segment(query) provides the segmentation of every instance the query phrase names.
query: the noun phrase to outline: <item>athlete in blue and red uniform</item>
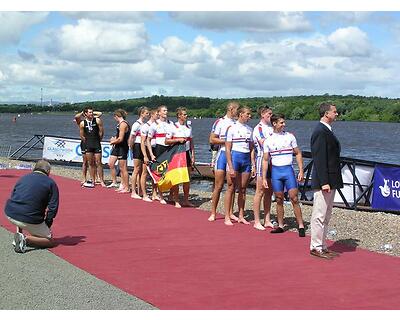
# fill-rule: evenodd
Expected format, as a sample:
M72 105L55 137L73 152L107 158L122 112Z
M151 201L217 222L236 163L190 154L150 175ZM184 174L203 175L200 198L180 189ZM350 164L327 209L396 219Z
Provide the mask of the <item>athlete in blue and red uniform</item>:
M251 110L247 107L241 107L238 112L238 121L227 129L225 146L228 170L231 179L228 183L225 199L225 218L224 223L229 226L233 225L230 216L230 209L232 206L234 192L236 186L239 190L238 195L238 202L239 216L237 222L245 224L250 224L244 217L244 212L246 192L250 177L255 175L255 161L252 134L252 128L247 125L247 123L251 117Z
M271 223L270 216L272 188L264 188L263 183L262 169L263 147L264 141L272 134L273 130L270 125L270 118L272 114L272 109L266 105L259 108L260 121L253 130L253 138L256 160L256 189L253 202L254 222L254 228L258 230L265 230L265 228L273 228L273 224ZM260 214L261 200L263 200L264 214L264 225L261 224L260 219ZM267 179L270 183L271 174L271 170L270 166L267 175Z
M215 221L216 219L217 209L220 196L224 183L226 177L228 182L231 179L229 175L226 175L226 165L227 165L225 151L225 145L226 131L229 126L235 123L235 119L239 106L238 102L228 102L226 115L215 122L212 128L209 139L209 143L213 145L218 145L219 148L215 162L214 175L215 179L214 188L212 195L212 202L211 213L208 219L210 221ZM233 215L232 210L229 210L231 219L238 219Z
M284 209L283 205L284 199L284 190L287 189L298 225L299 236L304 238L305 232L301 209L298 200L298 187L297 182L304 181L303 162L301 152L297 145L297 141L293 134L284 131L285 125L285 117L281 114L273 114L271 117L271 122L273 126L273 134L264 141L263 173L263 183L266 188L269 187L266 176L269 163L269 158L271 158L272 168L271 181L276 200L278 227L271 231L271 233L280 233L284 232ZM293 154L295 154L299 172L296 179L292 164L293 160Z

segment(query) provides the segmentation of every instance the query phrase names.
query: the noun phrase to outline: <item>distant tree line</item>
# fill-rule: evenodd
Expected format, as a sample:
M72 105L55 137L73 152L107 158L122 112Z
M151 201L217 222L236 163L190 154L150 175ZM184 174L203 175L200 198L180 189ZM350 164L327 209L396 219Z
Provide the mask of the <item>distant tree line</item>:
M334 103L339 111L341 120L352 121L369 121L400 122L400 99L395 99L349 95L345 96L324 94L326 95L306 96L278 97L262 97L231 99L216 99L204 97L190 97L182 96L172 97L157 95L145 98L139 98L116 101L98 101L77 103L71 104L69 103L42 107L34 104L22 105L0 105L0 113L34 113L47 111L52 112L67 112L80 111L86 106L91 106L93 109L105 112L111 112L118 108L124 109L130 113L137 113L139 107L144 106L154 108L160 105L166 105L171 112L175 111L179 107L183 106L188 108L190 117L218 117L225 113L227 102L233 100L238 101L241 105L249 106L255 113L260 106L267 104L272 107L275 113L284 113L287 119L296 120L315 120L319 118L318 113L318 107L321 102L326 101Z

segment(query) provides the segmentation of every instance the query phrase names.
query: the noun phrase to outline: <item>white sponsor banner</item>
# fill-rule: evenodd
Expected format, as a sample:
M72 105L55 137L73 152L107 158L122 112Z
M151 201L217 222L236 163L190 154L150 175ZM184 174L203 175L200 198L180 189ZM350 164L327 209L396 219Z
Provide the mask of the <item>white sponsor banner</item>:
M59 137L45 136L44 140L43 153L43 159L54 160L72 162L78 162L82 163L82 156L79 139L67 138ZM107 142L101 142L102 152L102 164L108 164L111 152L112 146ZM128 166L133 166L133 161L131 155L131 151L129 151L128 158Z

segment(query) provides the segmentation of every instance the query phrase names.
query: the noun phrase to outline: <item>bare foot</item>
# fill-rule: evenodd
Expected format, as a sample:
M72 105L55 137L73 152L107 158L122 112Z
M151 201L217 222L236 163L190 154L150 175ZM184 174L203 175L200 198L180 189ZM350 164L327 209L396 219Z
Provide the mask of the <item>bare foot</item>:
M155 201L160 201L160 198L157 196L152 196L152 200Z
M231 220L226 220L225 219L224 224L228 226L233 226L233 224Z
M175 208L181 208L182 207L179 202L175 202Z
M128 189L120 189L122 190L118 190L117 192L122 194L129 193L130 193L130 190Z
M160 199L160 204L164 204L163 205L168 203L163 199Z
M148 197L143 197L142 200L148 202L153 202L153 200Z
M134 193L132 193L131 198L136 199L142 199L138 194Z
M238 222L239 220L239 218L232 214L230 215L230 219Z
M267 223L263 225L265 226L263 227L273 229L274 227L274 225L270 222Z
M107 187L105 183L103 182L105 181L101 181L100 183L102 187Z
M216 218L215 214L211 214L209 218L208 217L208 221L212 222L216 220Z
M263 231L265 230L265 226L264 228L259 222L258 224L254 224L254 228L258 230Z
M243 218L239 218L238 221L238 223L242 223L246 225L249 225L251 223L249 222Z

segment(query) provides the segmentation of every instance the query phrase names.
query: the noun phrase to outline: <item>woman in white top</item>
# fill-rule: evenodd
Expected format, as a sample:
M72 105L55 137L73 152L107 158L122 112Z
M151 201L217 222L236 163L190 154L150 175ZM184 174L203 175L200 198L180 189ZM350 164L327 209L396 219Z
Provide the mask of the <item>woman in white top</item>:
M284 131L285 125L285 117L281 114L274 114L270 117L273 128L273 133L268 139L264 141L263 171L263 183L265 188L272 188L275 194L277 211L278 227L272 230L271 233L284 233L284 191L287 190L290 198L298 225L299 236L304 238L305 232L301 209L298 200L298 188L297 183L304 180L303 163L301 152L297 145L297 141L293 134ZM269 185L266 176L268 168L269 157L271 159L272 167L271 182L272 186ZM296 179L292 165L293 159L293 154L295 154L299 172Z
M147 190L141 190L139 182L141 175L142 169L142 165L144 158L141 148L141 128L146 121L149 115L149 111L147 107L144 106L139 108L139 113L138 111L139 118L133 124L131 128L131 133L129 138L128 143L132 152L134 168L132 175L131 182L132 191L131 196L134 199L142 199L141 195L145 196ZM138 187L138 192L136 192L136 187Z
M252 137L252 128L245 124L251 119L251 110L247 107L241 107L238 112L238 121L227 129L226 134L225 150L227 159L228 173L231 177L231 181L228 181L227 190L225 196L225 218L224 223L229 226L233 226L230 216L230 210L235 190L235 186L239 189L238 198L239 217L238 222L245 224L250 224L244 217L244 212L246 191L250 177L255 175L255 161Z
M151 179L152 185L152 198L149 198L146 192L146 180L148 175L147 168L150 158L150 151L155 145L155 139L150 139L150 141L147 140L149 130L151 125L158 120L158 113L157 109L150 110L150 120L142 125L141 130L141 141L140 145L143 156L143 166L140 181L141 188L143 192L143 200L147 202L151 202L154 200L159 200L157 193L157 189L154 183L153 179Z
M195 162L194 153L194 147L192 137L192 127L188 124L187 119L187 109L183 107L176 108L176 113L178 121L174 123L174 126L171 131L166 134L166 143L170 145L178 143L185 144L186 151L186 155L187 167L189 171L189 177ZM191 182L183 183L183 191L184 195L183 200L183 206L188 207L194 207L189 201L190 183ZM179 185L178 185L171 188L171 194L173 198L175 203L175 207L180 208L181 206L179 202Z

